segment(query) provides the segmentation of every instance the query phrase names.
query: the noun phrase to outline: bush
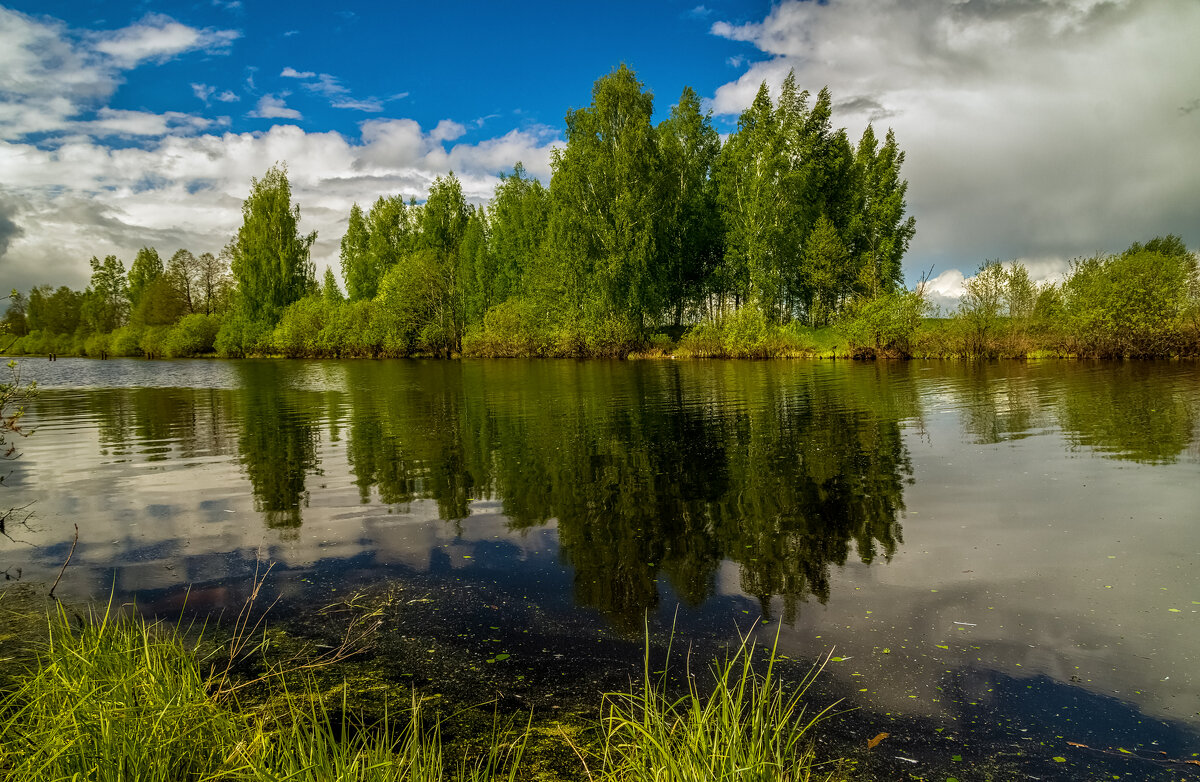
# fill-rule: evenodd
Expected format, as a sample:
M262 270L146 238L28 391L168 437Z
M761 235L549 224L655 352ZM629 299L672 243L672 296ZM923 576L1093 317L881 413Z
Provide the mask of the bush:
M168 357L190 357L213 353L217 335L221 326L221 319L218 315L192 314L183 317L170 331L165 341L164 350Z
M485 315L482 327L471 330L463 339L463 355L483 357L535 357L553 354L554 338L539 327L539 314L530 302L521 298L512 298L489 309Z
M140 326L128 325L113 332L109 345L110 354L116 356L135 356L142 355L141 342L144 328Z
M681 337L676 354L684 357L703 358L771 358L794 357L812 354L816 349L804 327L797 322L784 325L770 325L761 311L752 306L743 306L716 323L706 322L698 324Z
M1122 255L1104 257L1098 256L1075 262L1062 289L1062 328L1074 352L1081 356L1106 358L1166 356L1194 352L1196 347L1185 340L1194 303L1190 295L1197 283L1196 257L1189 254L1167 255L1135 246Z
M929 306L921 291L913 291L885 294L858 302L851 306L848 313L837 326L849 343L851 354L854 358L875 358L879 357L908 358L914 354L916 335Z
M225 320L217 334L215 341L215 348L219 356L237 358L270 352L272 329L270 325L252 320L240 312Z

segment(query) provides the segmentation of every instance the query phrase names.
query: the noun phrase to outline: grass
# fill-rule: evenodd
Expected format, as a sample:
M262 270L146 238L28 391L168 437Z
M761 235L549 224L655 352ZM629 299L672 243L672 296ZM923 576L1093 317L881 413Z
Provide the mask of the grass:
M665 670L657 683L651 675L648 656L640 686L627 693L608 695L603 719L604 745L603 778L625 782L713 782L741 780L760 782L806 782L817 778L832 779L832 772L822 774L811 741L813 726L830 715L833 706L811 713L804 702L805 693L823 667L823 662L810 670L797 686L788 690L775 674L778 660L776 644L766 649L765 671L754 664L756 645L745 637L739 647L723 662L712 665L712 688L701 688L689 671L687 692L678 698L669 697Z
M73 619L61 606L49 619L49 636L35 663L0 695L0 777L17 782L69 780L169 782L451 782L513 782L523 778L522 758L532 731L494 716L490 734L475 737L471 752L447 761L438 720L427 721L415 691L410 702L385 706L382 718L370 724L353 720L343 693L340 704L322 700L311 663L272 665L251 680L255 692L269 694L252 705L241 701L245 692L228 657L261 652L240 634L221 645L171 625L119 612L112 607ZM630 782L646 780L812 780L818 769L810 742L811 728L830 711L808 712L802 698L821 667L814 669L794 688L786 688L777 676L775 651L743 641L703 684L689 673L684 695L670 698L666 672L656 679L647 660L642 680L627 692L605 695L600 719L587 732L599 739L583 752L564 730L561 742L579 757L578 779ZM239 618L238 627L258 627Z

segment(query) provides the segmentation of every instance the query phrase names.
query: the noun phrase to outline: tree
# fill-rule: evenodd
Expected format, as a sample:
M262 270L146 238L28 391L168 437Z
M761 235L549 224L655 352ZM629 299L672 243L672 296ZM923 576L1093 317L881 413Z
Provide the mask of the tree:
M180 249L171 258L167 265L165 275L177 292L187 314L193 314L201 310L200 278L202 273L200 261L189 251L185 249Z
M143 246L137 253L128 273L130 306L132 310L136 310L148 285L164 273L163 262L155 248Z
M86 328L95 333L110 333L126 323L129 312L129 290L124 264L116 256L110 255L101 261L94 257L90 261L92 272L91 282L84 294L81 314Z
M342 272L350 298L356 300L373 298L378 284L372 274L369 241L369 233L364 215L358 204L354 202L350 212L347 230L340 243L340 259Z
M906 155L898 147L893 131L889 129L882 147L877 147L873 129L868 125L857 150L855 164L860 194L857 246L860 256L860 293L871 296L897 290L904 284L901 261L915 232L915 218L905 218L907 182L899 176Z
M260 179L252 179L250 194L243 204L243 224L230 244L231 269L238 285L238 297L243 315L253 322L275 323L284 307L309 293L315 285L313 264L310 260L310 249L317 235L315 231L305 235L299 234L300 208L291 204L291 191L285 166L275 165Z
M223 252L219 257L207 252L197 258L198 267L197 286L200 298L203 303L203 312L207 315L222 313L228 309L232 298L233 288L233 281L230 275L227 254Z
M9 304L0 327L0 331L20 338L28 333L27 312L27 301L25 296L14 288L9 296Z
M340 289L332 267L326 267L321 293L322 297L327 303L336 304L343 302L345 299Z
M704 282L719 261L721 250L721 231L714 184L711 175L720 150L720 138L711 124L711 112L702 114L699 97L692 88L686 86L669 118L658 126L658 136L670 212L665 218L663 254L667 267L666 298L676 326L680 325L686 308L696 306L704 292Z
M494 267L487 298L489 308L503 302L516 295L532 293L532 272L541 259L547 232L550 203L549 191L536 179L528 177L522 164L518 162L510 175L502 175L488 208L488 227L489 258Z
M80 323L84 294L61 285L56 291L49 284L35 287L29 294L27 321L30 331L42 331L52 334L74 334Z
M719 292L733 297L735 305L752 304L773 319L778 317L783 298L781 252L784 241L784 192L779 186L787 166L782 147L779 118L772 105L767 85L763 81L753 102L739 118L737 131L729 137L722 149L717 166L718 191L726 239L724 261L719 276Z
M812 325L827 325L831 316L838 311L849 282L846 277L847 262L851 256L832 221L823 215L817 221L805 242L804 253L804 262L813 291L813 300L809 308L809 315Z
M591 106L567 113L566 148L554 151L551 190L553 251L560 269L564 291L570 298L571 320L586 319L594 325L613 318L637 329L656 318L664 303L664 271L660 258L660 234L664 208L660 158L655 130L651 124L653 94L644 90L633 71L624 65L594 83Z

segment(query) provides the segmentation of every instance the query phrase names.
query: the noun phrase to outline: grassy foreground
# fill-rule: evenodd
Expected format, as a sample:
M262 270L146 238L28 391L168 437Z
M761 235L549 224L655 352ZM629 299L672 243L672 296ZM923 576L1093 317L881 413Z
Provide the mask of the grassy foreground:
M386 707L384 718L368 725L355 721L342 704L322 702L307 665L267 665L265 674L238 677L239 659L260 652L243 631L221 645L183 633L179 628L108 610L74 622L61 608L49 621L49 639L35 661L0 693L0 776L12 780L178 781L232 780L316 782L462 780L466 782L525 779L522 758L530 732L498 719L466 755L451 757L442 747L439 722L425 717L418 697ZM580 780L807 780L832 778L819 768L810 745L811 727L830 713L806 711L803 697L817 670L789 690L775 676L775 651L769 650L765 667L753 665L755 646L747 641L713 669L714 679L702 684L689 674L687 691L679 699L667 695L666 674L657 679L646 665L642 680L625 693L605 695L592 744L580 747L564 733L563 740L578 759ZM248 691L268 694L249 703Z

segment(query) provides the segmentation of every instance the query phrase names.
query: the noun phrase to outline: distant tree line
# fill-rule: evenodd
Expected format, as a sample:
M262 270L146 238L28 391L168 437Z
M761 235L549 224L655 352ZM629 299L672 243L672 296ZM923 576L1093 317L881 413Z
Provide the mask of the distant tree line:
M932 319L921 285L905 290L901 264L916 228L905 209L904 154L890 129L881 141L869 125L856 144L831 123L832 99L827 89L813 97L789 74L775 100L764 83L732 134L722 140L690 87L660 124L652 124L653 97L623 65L595 82L590 105L567 112L564 146L554 151L548 188L517 164L482 207L469 204L453 171L434 180L423 204L391 194L351 208L339 253L344 292L330 268L319 282L309 254L317 234L302 234L285 166L277 165L252 182L238 232L217 255L178 250L165 265L152 247L140 250L128 272L116 257L93 258L91 284L82 292L44 286L14 297L5 320L21 351L114 355L183 356L203 354L331 357L432 356L624 356L632 353L762 357L821 353L862 357L930 355L981 358L1042 354L1135 356L1196 354L1200 315L1196 259L1176 236L1161 238L1117 256L1078 261L1063 284L1035 287L1023 267L989 261L968 284L961 306L950 318Z

